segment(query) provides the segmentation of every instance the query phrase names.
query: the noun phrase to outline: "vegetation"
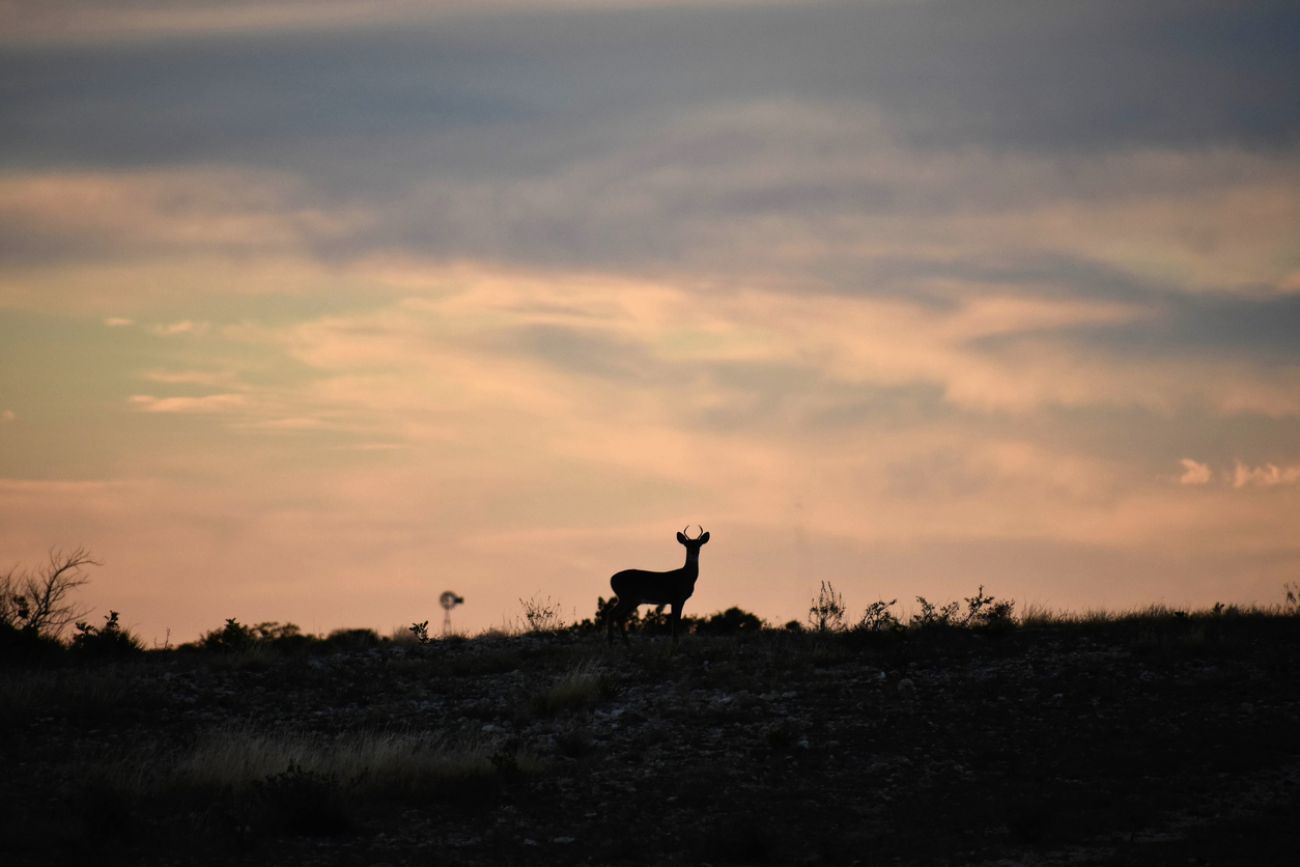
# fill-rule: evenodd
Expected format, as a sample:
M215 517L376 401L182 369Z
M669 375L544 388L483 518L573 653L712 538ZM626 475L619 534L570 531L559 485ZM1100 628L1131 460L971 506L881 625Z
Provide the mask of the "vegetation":
M107 860L128 863L536 863L1043 862L1150 863L1280 863L1294 852L1295 768L1300 766L1300 609L1293 584L1278 606L1070 613L1017 606L979 588L969 597L901 611L893 599L877 599L856 612L830 582L820 583L806 620L775 627L739 607L683 619L690 637L673 649L664 610L643 609L631 648L605 645L600 599L594 617L566 625L553 600L524 600L517 628L471 637L431 638L426 620L385 639L367 628L310 636L291 623L226 621L190 645L144 650L112 610L97 624L74 618L70 639L55 629L76 602L70 592L44 594L51 571L7 574L7 635L44 643L40 657L5 644L0 669L0 800L0 862L17 865ZM674 828L646 847L615 828ZM84 583L84 573L64 569L57 581Z
M68 552L58 549L52 549L44 566L34 571L15 566L0 576L0 656L15 657L44 657L58 649L62 632L85 613L73 601L75 591L89 582L84 568L98 564L83 547Z
M609 682L600 669L589 661L585 660L577 664L557 678L548 688L533 697L531 708L534 713L541 716L551 716L563 712L576 710L595 704L601 697L607 697L610 691Z
M1086 850L1102 862L1278 863L1294 845L1294 787L1285 784L1298 761L1300 618L1292 606L1075 614L1013 609L982 589L958 602L928 605L906 618L891 599L871 602L853 622L843 596L827 582L811 607L826 616L792 632L737 608L690 620L693 635L673 651L655 611L646 611L632 648L608 648L594 619L555 629L398 643L362 629L308 637L291 624L226 622L192 645L163 650L95 651L125 643L113 611L97 627L82 624L61 652L68 665L0 667L0 754L8 773L0 777L0 861L17 865L106 859L127 863L344 862L573 863L653 863L1059 861ZM647 849L609 828L675 828Z
M564 627L559 603L549 597L542 598L536 595L527 599L519 599L523 613L525 629L529 634L541 634L558 631Z
M809 622L814 631L821 633L845 631L846 610L842 594L838 593L830 582L822 580L818 593L809 610Z
M427 644L432 640L429 635L428 630L428 622L427 618L425 621L416 622L411 625L408 630L418 644L423 645Z
M142 652L143 646L139 639L121 626L119 622L119 612L111 610L102 627L96 627L80 621L75 624L77 633L72 639L71 649L81 656L108 658L121 658Z

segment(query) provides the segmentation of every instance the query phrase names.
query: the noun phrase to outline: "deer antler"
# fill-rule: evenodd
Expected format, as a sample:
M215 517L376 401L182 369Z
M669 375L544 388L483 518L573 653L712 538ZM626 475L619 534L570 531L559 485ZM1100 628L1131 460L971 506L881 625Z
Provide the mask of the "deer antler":
M607 635L611 643L616 624L626 640L626 621L641 604L672 605L671 617L673 637L675 643L683 605L692 595L699 573L700 550L709 540L709 535L700 524L698 537L690 538L688 525L676 534L677 541L685 547L685 564L677 569L661 572L654 572L638 569L623 570L611 576L610 585L616 596L608 616Z

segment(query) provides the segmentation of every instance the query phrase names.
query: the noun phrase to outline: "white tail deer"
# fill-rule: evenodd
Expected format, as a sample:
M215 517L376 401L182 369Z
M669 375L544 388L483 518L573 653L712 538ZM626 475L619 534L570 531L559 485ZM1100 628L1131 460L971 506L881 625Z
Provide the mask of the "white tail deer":
M641 604L671 605L672 640L676 644L678 627L684 602L692 595L699 573L699 549L709 541L710 534L700 527L700 535L693 539L681 532L677 533L676 540L686 548L686 559L683 566L675 570L660 572L632 569L621 571L611 576L610 583L617 598L616 603L608 613L607 630L608 640L612 644L614 626L618 626L625 642L628 643L626 620Z

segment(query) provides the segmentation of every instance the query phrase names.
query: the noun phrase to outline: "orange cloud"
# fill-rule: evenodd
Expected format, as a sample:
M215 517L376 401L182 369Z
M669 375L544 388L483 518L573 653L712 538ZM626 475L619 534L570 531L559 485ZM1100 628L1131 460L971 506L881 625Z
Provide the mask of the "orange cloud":
M182 320L176 322L158 325L151 327L152 333L162 336L195 335L201 335L208 330L209 324L205 322L196 322L189 320Z
M134 395L129 398L129 404L138 410L149 413L201 413L205 414L222 413L243 409L247 403L246 395L226 393L206 395L199 397L157 397L149 395Z
M1273 487L1300 483L1300 465L1281 466L1271 463L1252 466L1237 460L1230 477L1233 488L1258 487Z
M1195 486L1202 486L1208 484L1212 478L1212 471L1208 465L1189 458L1183 458L1179 460L1184 472L1178 477L1178 483L1182 485Z

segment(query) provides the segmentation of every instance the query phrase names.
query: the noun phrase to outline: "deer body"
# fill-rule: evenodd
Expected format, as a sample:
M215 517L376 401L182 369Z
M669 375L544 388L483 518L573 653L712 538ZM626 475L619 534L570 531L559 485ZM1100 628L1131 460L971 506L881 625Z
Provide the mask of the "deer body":
M614 625L618 626L624 640L628 643L626 621L640 604L671 605L672 640L676 644L678 627L684 602L693 594L699 571L699 549L709 541L709 534L702 529L698 538L692 539L681 532L677 533L677 541L687 548L685 564L678 569L662 572L634 569L620 571L611 577L610 583L617 599L608 616L607 632L608 640L612 644Z

